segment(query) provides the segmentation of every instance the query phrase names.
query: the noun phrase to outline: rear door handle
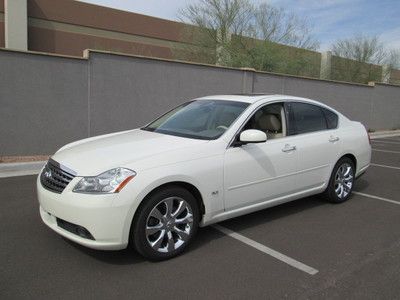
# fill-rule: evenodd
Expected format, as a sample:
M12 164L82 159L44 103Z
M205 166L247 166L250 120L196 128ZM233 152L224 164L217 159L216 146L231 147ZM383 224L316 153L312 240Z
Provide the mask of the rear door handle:
M338 141L341 139L339 137L331 136L330 135L329 142L333 143Z
M286 153L288 152L295 151L297 149L296 146L291 146L288 144L286 144L284 148L281 150Z

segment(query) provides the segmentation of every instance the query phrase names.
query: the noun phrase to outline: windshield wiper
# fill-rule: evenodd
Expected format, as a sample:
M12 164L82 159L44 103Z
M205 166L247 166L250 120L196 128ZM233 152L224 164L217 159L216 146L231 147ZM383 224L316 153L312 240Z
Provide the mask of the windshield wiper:
M141 129L141 130L154 132L155 130L155 128L145 127L143 127L139 129Z

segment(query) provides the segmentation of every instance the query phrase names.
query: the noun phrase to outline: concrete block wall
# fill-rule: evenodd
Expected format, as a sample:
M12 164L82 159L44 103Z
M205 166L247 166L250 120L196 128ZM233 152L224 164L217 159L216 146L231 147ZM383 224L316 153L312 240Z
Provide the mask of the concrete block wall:
M60 147L69 142L90 136L134 128L144 125L167 110L192 98L215 94L229 94L245 92L263 92L284 94L307 97L323 102L342 112L351 119L360 121L368 127L375 130L400 128L400 87L380 84L372 86L320 80L268 73L256 72L250 69L234 69L133 56L91 51L86 59L41 54L35 53L0 50L0 156L52 154Z

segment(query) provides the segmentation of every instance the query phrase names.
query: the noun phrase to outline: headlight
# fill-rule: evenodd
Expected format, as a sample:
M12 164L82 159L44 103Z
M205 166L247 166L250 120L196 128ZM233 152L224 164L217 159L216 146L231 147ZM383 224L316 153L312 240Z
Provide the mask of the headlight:
M116 168L105 172L97 176L89 177L85 177L80 180L76 185L73 190L73 192L84 193L118 193L137 173L129 169L121 168Z

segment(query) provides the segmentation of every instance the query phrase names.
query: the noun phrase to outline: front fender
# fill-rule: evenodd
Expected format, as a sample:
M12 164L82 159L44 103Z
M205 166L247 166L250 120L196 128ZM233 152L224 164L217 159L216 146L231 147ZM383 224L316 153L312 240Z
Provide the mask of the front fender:
M139 172L137 176L127 185L127 189L121 192L129 193L126 201L130 201L129 210L123 231L123 239L128 242L131 225L137 210L148 194L157 188L165 184L176 182L183 182L195 186L200 193L207 213L211 212L222 211L224 207L223 200L223 170L222 165L223 161L213 157L209 163L202 160L197 160L175 165L164 166L146 170ZM115 205L123 205L123 203L115 203ZM216 163L220 160L220 164ZM214 191L220 191L217 193Z

